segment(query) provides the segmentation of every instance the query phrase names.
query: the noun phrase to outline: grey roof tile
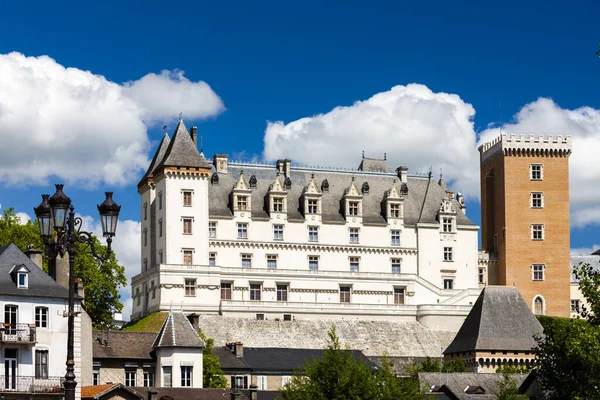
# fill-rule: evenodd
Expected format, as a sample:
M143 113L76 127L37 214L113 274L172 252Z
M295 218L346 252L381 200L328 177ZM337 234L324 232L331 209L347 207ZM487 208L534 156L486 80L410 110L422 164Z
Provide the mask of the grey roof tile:
M498 382L502 378L502 374L486 373L448 373L432 372L426 373L422 372L418 374L419 383L427 388L445 386L459 399L496 399L495 392L499 391ZM475 387L479 386L485 390L485 394L469 394L465 393L465 389L470 386ZM529 374L511 374L517 381L518 388Z
M162 160L156 169L164 167L194 167L211 169L211 164L198 151L192 139L183 122L181 120L177 126L173 136Z
M196 330L189 321L187 317L181 312L175 312L171 311L167 317L152 346L152 350L153 350L159 347L205 347L205 343L199 336Z
M152 176L156 169L162 161L166 153L171 141L167 133L165 133L151 162L145 174L142 178L138 184L138 186L142 185L148 177Z
M110 331L93 331L93 359L100 359L108 358L115 359L151 359L150 353L152 349L153 342L157 336L155 332ZM104 343L105 339L107 343Z
M390 172L392 171L385 159L363 158L360 164L358 169L361 171L382 172Z

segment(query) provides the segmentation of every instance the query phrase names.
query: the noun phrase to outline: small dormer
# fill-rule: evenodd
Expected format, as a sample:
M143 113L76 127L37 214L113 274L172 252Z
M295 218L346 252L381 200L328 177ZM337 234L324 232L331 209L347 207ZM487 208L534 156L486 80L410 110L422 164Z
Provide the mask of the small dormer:
M456 233L456 209L453 203L454 196L454 192L446 191L446 197L443 198L437 215L440 226L440 232L444 234Z
M363 193L358 189L355 180L353 176L349 187L345 189L343 201L344 211L347 220L351 218L353 219L362 217L362 203Z
M246 180L244 176L243 170L241 170L237 181L233 187L231 194L231 199L232 209L235 215L248 212L251 210L251 195L252 191L249 184Z
M402 219L403 219L403 202L404 198L403 194L401 190L398 186L395 178L392 183L392 187L384 193L384 207L386 219L388 220L388 223Z
M272 217L278 214L287 214L287 192L284 187L282 182L283 178L279 171L275 180L269 187L268 197L269 213Z
M321 215L322 211L322 193L319 188L315 181L314 174L312 174L308 185L304 188L302 196L302 203L304 214L307 219L311 215Z
M18 289L28 289L28 278L31 271L23 264L18 265L14 265L10 272L13 281L16 285Z

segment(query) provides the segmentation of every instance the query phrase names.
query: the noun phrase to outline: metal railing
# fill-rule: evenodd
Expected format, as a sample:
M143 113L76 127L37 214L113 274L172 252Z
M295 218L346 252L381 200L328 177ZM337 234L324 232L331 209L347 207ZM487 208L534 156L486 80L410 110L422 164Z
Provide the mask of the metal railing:
M0 375L0 392L11 392L34 393L60 393L64 391L63 384L64 377L56 377L38 378L31 376L14 376Z
M5 323L0 326L0 342L17 343L21 342L26 343L36 343L36 328L35 324L19 323L13 324Z

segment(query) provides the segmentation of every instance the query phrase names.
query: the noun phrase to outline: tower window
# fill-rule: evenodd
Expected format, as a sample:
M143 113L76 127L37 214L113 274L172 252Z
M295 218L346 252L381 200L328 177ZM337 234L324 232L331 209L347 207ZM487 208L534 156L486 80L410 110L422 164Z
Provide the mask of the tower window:
M545 266L544 264L533 264L532 267L532 280L537 281L542 281L544 280L544 276Z
M183 206L186 207L191 207L192 205L192 192L190 191L183 191Z
M358 201L349 201L348 204L348 215L351 216L356 216L358 215L359 205Z
M453 248L451 247L444 247L444 255L443 260L449 262L453 261Z
M398 230L392 230L391 233L391 244L394 245L400 245L400 231Z
M403 305L405 302L405 289L403 288L394 288L394 304L401 305Z
M391 203L390 206L390 217L393 218L399 218L400 216L400 204L395 203Z
M542 180L543 178L543 168L542 164L531 164L530 167L530 179L533 180Z
M279 197L275 197L274 199L273 197L273 204L272 211L275 212L283 212L283 198Z
M317 214L318 210L318 200L316 199L308 199L307 202L307 213L310 214Z
M543 192L532 192L530 196L530 200L531 208L543 208Z
M534 224L531 226L531 230L532 240L544 240L544 225L542 224Z
M401 260L398 258L393 258L391 261L392 273L395 274L400 274L401 264Z
M183 221L183 234L192 234L192 219L190 218L184 218Z

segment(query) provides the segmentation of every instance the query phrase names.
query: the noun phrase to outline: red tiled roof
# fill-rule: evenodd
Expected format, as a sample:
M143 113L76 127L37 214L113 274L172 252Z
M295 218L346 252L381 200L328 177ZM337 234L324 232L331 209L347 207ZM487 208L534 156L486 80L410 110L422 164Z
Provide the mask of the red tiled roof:
M81 398L84 399L92 399L97 395L117 385L118 384L103 384L105 385L86 386L82 386L81 389Z

